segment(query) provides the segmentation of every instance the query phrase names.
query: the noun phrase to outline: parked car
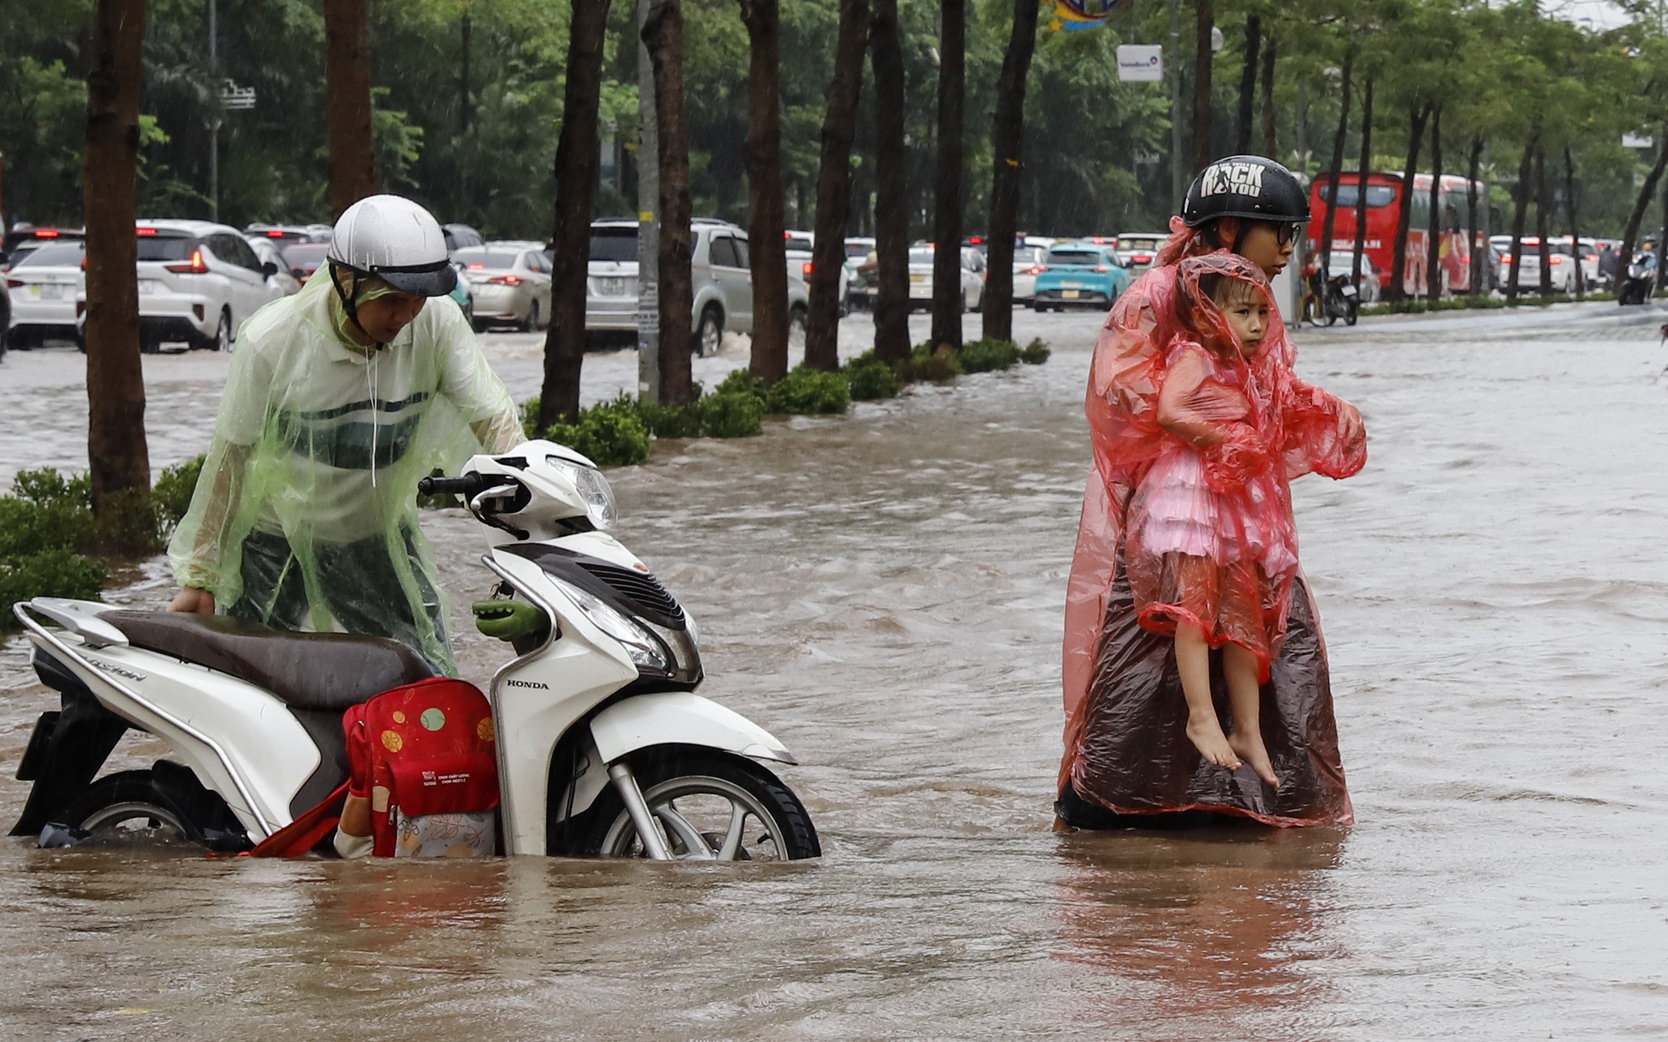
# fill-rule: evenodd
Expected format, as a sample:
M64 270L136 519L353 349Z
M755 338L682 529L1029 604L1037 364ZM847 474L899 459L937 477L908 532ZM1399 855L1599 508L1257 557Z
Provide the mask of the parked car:
M497 325L513 324L528 333L543 328L550 315L551 299L551 267L540 244L532 241L496 241L489 244L461 249L454 254L454 260L463 265L473 299L473 322L478 332Z
M8 231L0 242L0 270L5 270L23 258L28 252L41 247L66 240L84 240L84 230L79 228L39 227L20 223Z
M1382 274L1374 268L1368 255L1363 254L1361 260L1361 278L1357 287L1359 304L1365 305L1378 302L1381 296L1383 279ZM1334 250L1328 259L1329 271L1332 276L1352 271L1354 252Z
M62 239L26 251L6 275L11 318L8 341L11 348L24 349L36 346L49 337L77 338L77 301L84 293L84 242L79 239Z
M916 243L909 250L909 294L912 307L930 307L933 295L933 273L936 245L928 243ZM984 259L973 247L955 247L959 250L962 310L982 311L984 299Z
M285 247L280 251L283 263L300 285L305 285L325 259L329 247L327 243L302 243Z
M1580 237L1579 242L1579 251L1584 288L1588 293L1607 286L1607 280L1601 273L1600 258L1606 240L1598 240L1588 237ZM1567 256L1572 255L1570 236L1549 237L1549 244L1561 253ZM1573 277L1569 283L1569 291L1574 292Z
M442 229L449 253L455 255L458 250L485 245L485 241L480 233L468 225L456 223L442 224Z
M141 220L136 224L141 351L156 352L162 343L183 341L193 348L230 350L243 323L261 307L284 294L269 278L277 271L261 262L240 232L229 226L211 222L183 220ZM84 326L84 292L77 316L78 326Z
M1056 245L1047 253L1043 270L1036 278L1033 306L1036 311L1061 310L1077 306L1108 308L1133 280L1113 246L1082 242Z
M796 275L809 284L813 270L814 232L804 231L786 231L785 236L785 252L790 275ZM842 260L838 283L839 313L842 317L848 312L848 295L850 290L851 268Z
M252 239L257 237L269 239L280 248L297 243L329 243L332 233L332 226L323 224L301 225L275 225L260 223L253 223L246 226L244 232L246 238Z
M1162 233L1120 233L1113 241L1113 246L1126 269L1135 277L1151 268L1158 250L1169 235Z
M1036 277L1042 272L1048 246L1028 242L1024 244L1015 244L1013 261L1012 292L1014 302L1029 304L1034 297Z
M694 351L704 355L716 353L726 330L751 333L753 319L750 262L746 231L729 222L706 218L692 220L693 245L692 260ZM588 334L636 335L638 283L637 248L638 221L620 218L606 218L592 222L588 269L586 326ZM790 263L788 283L790 343L802 343L808 310L808 295L803 279Z
M274 270L273 274L268 276L269 281L286 295L295 294L301 287L302 281L295 277L278 246L280 240L257 234L246 234L244 238L263 265L271 264Z
M847 273L846 303L848 312L852 307L868 307L874 294L871 275L874 269L874 255L876 240L872 237L849 237L844 240L845 248L845 266Z

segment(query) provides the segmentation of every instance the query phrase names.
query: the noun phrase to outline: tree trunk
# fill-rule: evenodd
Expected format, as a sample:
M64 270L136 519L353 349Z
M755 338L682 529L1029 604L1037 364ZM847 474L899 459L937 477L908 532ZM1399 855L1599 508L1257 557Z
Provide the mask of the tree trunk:
M779 108L780 0L740 0L741 15L750 37L747 167L749 184L749 249L753 294L753 323L750 374L773 385L788 372L788 285L784 244L785 204L781 166L781 128Z
M1263 154L1270 158L1278 158L1276 126L1276 111L1274 97L1274 86L1276 55L1276 39L1270 34L1265 46L1261 66L1262 88L1262 118L1264 143Z
M1656 290L1662 290L1668 277L1668 183L1664 183L1663 188L1662 206L1663 210L1663 226L1656 243L1656 256L1657 262L1654 279Z
M875 0L871 28L872 62L875 90L876 158L875 238L878 266L874 316L875 332L874 350L880 359L895 365L910 355L908 280L909 207L905 144L906 86L896 0ZM1023 4L1032 4L1032 0L1018 0Z
M1578 300L1584 299L1585 289L1585 278L1583 266L1583 251L1579 240L1577 210L1575 192L1575 174L1572 155L1567 144L1564 151L1566 181L1565 185L1566 197L1566 210L1575 266L1572 275L1575 287L1575 295Z
M1506 295L1508 304L1515 305L1519 294L1518 272L1521 266L1522 248L1533 168L1533 153L1538 142L1539 130L1537 127L1525 147L1520 164L1515 196L1514 216L1509 267L1503 274L1506 279Z
M838 369L839 268L844 262L844 241L849 217L851 186L850 158L862 81L862 67L868 29L868 0L841 0L833 79L828 92L828 103L821 131L821 152L816 205L815 236L804 364L811 368L832 371Z
M1481 136L1475 136L1472 142L1468 167L1467 201L1468 207L1469 295L1475 298L1483 296L1484 265L1488 250L1486 243L1479 245L1481 226L1478 186L1484 141Z
M1668 124L1664 124L1660 131L1658 156L1639 193L1625 228L1618 260L1618 282L1631 262L1637 243L1639 229L1648 206L1653 197L1664 170L1668 165Z
M1443 174L1443 163L1441 147L1441 125L1442 105L1438 101L1433 112L1431 128L1432 160L1433 173L1429 201L1429 214L1426 266L1427 300L1434 302L1440 299L1442 291L1440 256L1441 239L1444 210L1441 204L1441 181Z
M941 0L941 50L937 119L937 154L934 223L934 250L931 341L935 347L945 344L958 348L962 345L962 313L967 309L961 282L962 199L965 62L966 0Z
M323 0L327 43L328 136L331 205L337 217L357 200L376 193L367 0Z
M1400 301L1408 298L1405 288L1406 266L1406 252L1414 190L1413 185L1425 128L1433 107L1427 104L1414 110L1411 115L1408 151L1401 182L1391 276L1387 299L1391 301Z
M1535 177L1536 183L1536 220L1538 243L1537 249L1539 262L1539 282L1540 296L1544 298L1552 295L1551 272L1551 252L1548 240L1550 230L1551 190L1546 177L1544 145L1537 149ZM1664 222L1668 222L1667 214Z
M461 16L460 27L460 71L459 94L459 128L460 136L467 135L471 124L471 75L472 23L467 8Z
M87 78L88 100L84 179L84 213L86 237L86 300L85 333L89 418L88 451L94 512L101 515L119 505L116 493L150 488L150 470L144 421L145 394L140 347L135 235L139 116L146 0L97 0Z
M1355 217L1355 235L1351 260L1352 284L1359 288L1361 281L1361 271L1364 255L1367 218L1367 189L1371 171L1373 106L1374 98L1374 79L1369 78L1364 91L1361 119L1361 157L1358 169L1357 194Z
M692 245L689 156L684 106L684 45L681 0L652 0L641 34L653 64L658 150L661 224L659 235L659 360L661 404L681 405L693 399L691 364L693 292L691 278Z
M1196 43L1193 122L1194 170L1195 175L1212 161L1213 155L1211 140L1212 108L1211 103L1213 51L1211 46L1214 17L1212 0L1196 0Z
M1235 154L1248 154L1251 150L1259 53L1261 45L1261 21L1258 15L1253 14L1248 16L1246 21L1243 68L1240 86Z
M604 49L610 0L572 0L562 124L555 159L556 198L550 323L545 340L543 381L538 421L540 431L559 421L575 422L579 413L586 316L586 296L591 221L599 161L599 109Z
M987 266L985 299L982 317L982 336L1012 341L1013 267L1020 189L1023 167L1021 163L1025 93L1029 67L1035 50L1038 6L1033 0L1015 0L1011 32L998 82L992 138L993 171L987 228Z
M1318 243L1320 284L1319 291L1324 299L1325 286L1330 277L1330 263L1339 185L1352 96L1352 71L1354 54L1353 50L1346 52L1342 68L1340 116L1327 176L1325 197L1327 201L1321 239ZM1358 192L1365 190L1358 185Z

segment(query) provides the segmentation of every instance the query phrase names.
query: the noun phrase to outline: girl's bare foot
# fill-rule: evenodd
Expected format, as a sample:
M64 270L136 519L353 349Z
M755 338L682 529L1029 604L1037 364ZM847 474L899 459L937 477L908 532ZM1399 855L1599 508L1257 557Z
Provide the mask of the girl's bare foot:
M1187 736L1204 758L1214 765L1232 770L1238 769L1242 764L1213 714L1202 719L1190 713L1186 731Z
M1273 771L1271 761L1260 735L1253 733L1240 734L1236 726L1236 733L1226 740L1231 749L1251 765L1256 774L1269 786L1278 789L1281 780Z

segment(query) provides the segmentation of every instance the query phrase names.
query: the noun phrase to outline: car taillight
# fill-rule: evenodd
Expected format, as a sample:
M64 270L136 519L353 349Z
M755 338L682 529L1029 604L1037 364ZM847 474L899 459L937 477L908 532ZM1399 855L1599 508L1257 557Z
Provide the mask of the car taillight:
M266 233L267 237L277 239L284 238L285 234L281 229L269 229Z
M518 285L523 281L519 276L512 274L493 277L487 280L489 284L513 286Z
M1150 263L1153 259L1151 254L1135 254L1132 258L1133 263L1142 264Z
M1511 259L1510 255L1502 255L1499 259L1499 264L1508 265L1511 263Z
M1590 262L1596 262L1599 260L1599 256L1596 254L1590 254L1585 257L1586 260Z
M1553 255L1550 259L1550 263L1555 266L1563 263L1564 259L1562 255Z
M1110 271L1109 267L1105 265L1097 265L1094 270L1099 273L1104 273Z
M34 237L41 239L55 239L60 237L60 231L49 229L39 229L34 232Z
M1032 275L1036 275L1042 273L1045 269L1043 266L1035 265L1027 269L1025 273Z
M24 286L25 282L21 280L7 278L7 284L8 288L18 288Z
M137 236L154 237L157 233L156 228L140 227L136 229Z
M190 261L186 263L165 265L166 270L175 273L204 274L209 273L209 269L205 262L201 248L193 249Z
M808 279L812 276L813 270L813 262L804 262L802 266L802 272L803 278Z

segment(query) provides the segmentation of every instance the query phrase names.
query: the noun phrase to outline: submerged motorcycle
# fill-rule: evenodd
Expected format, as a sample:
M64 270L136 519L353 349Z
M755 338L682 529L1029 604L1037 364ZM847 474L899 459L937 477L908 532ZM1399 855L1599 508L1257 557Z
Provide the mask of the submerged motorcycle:
M744 717L694 693L703 678L695 622L640 560L609 534L616 508L607 481L585 456L549 441L529 441L506 455L474 455L456 476L424 479L422 494L461 496L475 519L510 536L482 558L499 579L492 598L474 604L478 627L510 644L515 656L495 673L489 691L499 764L501 849L508 854L647 857L654 859L785 860L820 856L818 836L802 803L765 764L795 764L784 744ZM42 597L13 606L34 648L33 664L42 681L62 694L62 710L41 714L16 776L34 785L13 835L43 835L43 842L68 843L144 831L222 851L244 851L316 807L349 777L341 713L386 690L435 675L424 658L392 640L343 634L282 632L225 617L124 610L101 603ZM175 756L145 770L96 775L130 726L162 738Z

